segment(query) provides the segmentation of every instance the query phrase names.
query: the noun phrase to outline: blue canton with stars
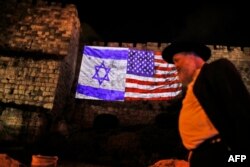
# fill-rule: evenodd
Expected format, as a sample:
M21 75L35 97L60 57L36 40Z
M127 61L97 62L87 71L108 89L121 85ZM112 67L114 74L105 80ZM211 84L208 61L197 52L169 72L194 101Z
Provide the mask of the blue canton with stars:
M154 74L154 53L151 51L139 51L135 49L130 49L128 59L127 73L130 74L138 75L139 76L152 77Z
M101 61L103 62L99 65L96 65L95 68L95 73L93 77L92 77L93 79L97 79L100 86L102 84L104 80L109 81L110 81L108 75L111 69L112 68L105 67L104 61ZM105 72L105 73L102 77L99 73L102 68Z

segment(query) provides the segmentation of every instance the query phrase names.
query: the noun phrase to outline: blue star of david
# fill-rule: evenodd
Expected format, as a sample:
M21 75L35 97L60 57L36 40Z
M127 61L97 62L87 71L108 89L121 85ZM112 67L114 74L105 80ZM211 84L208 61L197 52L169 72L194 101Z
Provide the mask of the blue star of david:
M91 78L96 79L97 79L99 83L100 86L102 84L104 80L109 81L109 79L108 75L110 71L111 68L105 67L104 60L100 65L96 65L95 68L95 73L93 77ZM105 70L105 74L104 76L100 76L99 73L99 72L102 68L103 69Z

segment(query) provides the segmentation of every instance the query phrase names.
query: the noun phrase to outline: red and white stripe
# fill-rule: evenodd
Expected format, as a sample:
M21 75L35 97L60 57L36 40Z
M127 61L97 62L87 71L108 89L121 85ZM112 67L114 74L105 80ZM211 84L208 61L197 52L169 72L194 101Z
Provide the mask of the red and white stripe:
M126 74L125 100L168 100L172 99L181 94L181 84L178 79L177 72L174 65L166 63L162 58L161 54L157 53L155 55L155 73L153 77L147 77L139 76L131 74Z

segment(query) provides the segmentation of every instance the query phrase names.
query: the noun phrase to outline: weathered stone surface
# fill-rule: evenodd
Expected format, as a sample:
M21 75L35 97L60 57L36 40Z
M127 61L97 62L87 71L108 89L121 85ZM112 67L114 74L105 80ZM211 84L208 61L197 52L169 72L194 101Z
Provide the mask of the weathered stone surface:
M0 23L0 101L2 105L7 104L24 105L42 108L50 111L56 115L62 111L71 89L75 74L76 61L78 52L80 31L80 23L76 7L70 3L64 7L58 4L47 5L46 1L38 0L37 5L33 5L31 0L18 1L0 2L0 7L4 12L0 14L0 18L4 21Z
M51 59L45 59L35 60L31 58L26 58L13 56L9 57L5 55L0 55L0 83L1 101L5 101L9 103L11 102L15 103L17 101L22 104L36 104L36 106L44 106L44 104L51 103L53 104L53 101L51 101L55 96L55 91L57 87L57 83L59 78L59 69L61 64L59 61ZM52 105L48 105L44 108L52 109ZM48 69L50 70L43 70Z
M63 8L59 5L54 5L48 6L45 2L39 1L38 5L34 6L27 2L20 3L14 2L2 3L2 7L5 12L1 12L0 18L4 22L0 26L0 48L7 50L15 50L33 52L37 52L41 53L65 56L68 55L71 40L75 30L75 28L79 29L79 22L77 10L74 5L67 5Z

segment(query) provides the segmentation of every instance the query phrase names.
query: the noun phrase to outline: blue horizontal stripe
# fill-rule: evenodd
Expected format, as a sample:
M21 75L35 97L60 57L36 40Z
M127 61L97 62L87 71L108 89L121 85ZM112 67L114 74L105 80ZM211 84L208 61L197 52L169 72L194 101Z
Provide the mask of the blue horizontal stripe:
M81 94L88 96L97 98L102 100L113 101L119 101L124 100L124 98L125 92L123 91L111 90L99 88L95 88L90 86L86 86L78 84L77 86L77 90L76 91Z
M108 59L123 60L127 60L128 55L129 53L129 49L123 48L125 49L118 48L120 49L115 49L113 46L111 50L110 47L97 47L85 46L84 49L83 54L100 58Z

